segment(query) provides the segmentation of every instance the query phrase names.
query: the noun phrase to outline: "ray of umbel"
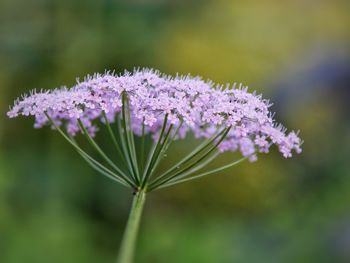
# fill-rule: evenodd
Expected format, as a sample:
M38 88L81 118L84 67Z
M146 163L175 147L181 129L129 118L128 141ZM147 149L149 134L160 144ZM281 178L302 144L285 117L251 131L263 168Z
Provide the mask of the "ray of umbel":
M272 145L276 145L284 157L291 157L293 151L300 153L302 141L295 132L286 133L286 128L274 122L273 115L269 110L270 104L259 95L250 92L241 85L237 89L235 85L230 88L224 88L209 81L204 81L198 77L184 76L170 77L148 68L118 75L108 73L89 76L83 81L70 88L62 88L48 91L34 92L17 100L8 113L8 117L27 116L34 116L36 129L48 124L60 133L63 137L91 167L104 176L132 190L134 196L131 209L118 256L118 262L123 263L132 262L139 224L147 193L222 172L245 160L256 161L258 153L267 153ZM198 140L202 140L195 149L181 157L162 173L157 168L171 149L172 144L186 137L189 132ZM223 152L237 152L243 155L239 160L233 160L227 164L210 170L202 170ZM94 139L101 123L105 126L115 150L113 154L108 154ZM79 133L85 138L99 158L95 159L88 151L81 148L75 138ZM154 142L150 148L146 147L150 138ZM136 136L140 138L140 144L136 143Z

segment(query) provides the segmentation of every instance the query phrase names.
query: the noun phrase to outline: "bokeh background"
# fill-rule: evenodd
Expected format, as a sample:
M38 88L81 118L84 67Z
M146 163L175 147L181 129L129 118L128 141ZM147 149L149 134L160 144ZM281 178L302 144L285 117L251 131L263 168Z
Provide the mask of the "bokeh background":
M132 198L132 193L91 170L58 134L48 128L38 130L32 129L33 120L24 119L8 120L6 111L15 98L31 89L51 88L63 85L74 85L76 77L109 69L118 72L136 67L154 67L168 74L183 73L197 74L221 83L243 82L274 102L273 110L277 112L276 117L290 129L300 129L304 142L302 155L285 160L274 150L268 155L260 156L258 162L242 164L225 173L153 193L148 196L136 254L136 262L294 262L350 262L350 8L349 0L278 1L172 0L77 0L0 0L0 263L114 262ZM196 142L190 139L177 144L165 160L163 167L174 161L175 157L188 151ZM108 149L108 138L102 130L98 137L99 142ZM224 163L232 159L233 155L225 155L219 162Z

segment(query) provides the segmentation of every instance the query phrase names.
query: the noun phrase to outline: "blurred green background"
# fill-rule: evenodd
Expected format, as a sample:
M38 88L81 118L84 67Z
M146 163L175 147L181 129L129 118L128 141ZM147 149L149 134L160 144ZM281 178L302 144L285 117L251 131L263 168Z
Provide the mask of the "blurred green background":
M15 98L33 88L39 89L74 84L76 77L111 69L118 72L135 67L154 67L168 74L183 73L197 74L221 83L241 81L273 100L277 118L290 129L300 129L304 142L302 155L285 160L274 149L270 155L261 155L257 163L244 163L223 174L152 193L148 197L136 253L136 262L325 262L350 262L350 39L350 2L346 0L291 1L157 0L132 0L128 1L104 0L0 0L0 263L83 262L114 262L132 198L131 193L91 170L58 134L47 128L37 130L32 128L33 120L25 119L8 120L6 111ZM196 143L190 139L177 144L162 166L170 164L173 158L189 150ZM103 130L98 137L99 142L108 148L108 139ZM223 163L233 159L234 155L227 154L219 161Z

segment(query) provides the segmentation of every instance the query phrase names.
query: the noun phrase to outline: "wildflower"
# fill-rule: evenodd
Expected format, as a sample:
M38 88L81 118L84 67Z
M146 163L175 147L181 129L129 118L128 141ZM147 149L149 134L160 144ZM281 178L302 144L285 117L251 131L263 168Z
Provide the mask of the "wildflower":
M136 217L140 216L146 192L166 187L216 173L233 166L246 159L255 162L258 153L267 153L274 143L285 158L291 157L293 151L300 154L302 141L295 132L286 133L286 129L275 122L269 108L271 104L260 95L248 92L247 87L239 86L224 87L198 77L184 76L171 77L150 69L142 69L117 75L108 72L87 77L70 88L64 87L48 91L33 92L16 101L8 113L9 118L20 116L33 116L35 120L34 128L39 128L48 125L57 130L93 168L105 176L133 189L136 194L131 213ZM157 175L157 166L173 141L185 138L188 133L192 133L198 139L203 139L202 143L188 155L181 159L165 172ZM125 167L120 166L113 162L93 139L102 124L106 126L112 141ZM213 170L200 173L199 171L225 150L232 152L239 151L243 158ZM81 148L73 138L80 133L83 134L105 162L97 161ZM127 262L133 247L129 247L131 231L137 231L137 222L132 222L123 241L121 252L121 262ZM144 140L147 133L154 139L154 147L146 152ZM141 145L135 146L134 135L141 136ZM148 151L148 161L144 156Z
M269 111L269 103L260 96L248 92L244 86L223 89L221 86L216 86L211 82L188 76L179 76L172 78L153 70L143 69L132 73L127 72L120 76L108 73L102 75L96 74L87 78L70 89L62 88L51 91L34 92L17 101L7 115L12 118L19 115L28 116L34 116L36 120L35 127L39 128L50 123L44 112L50 116L56 126L64 126L69 134L74 136L81 131L77 120L81 119L91 135L95 135L97 128L93 123L97 119L103 120L102 113L106 113L111 124L115 119L116 115L120 114L122 106L122 95L125 91L130 102L131 124L136 134L140 135L144 124L145 133L159 134L164 117L167 113L169 124L178 125L182 122L182 139L189 130L194 133L197 138L210 138L219 127L232 127L222 144L218 146L221 151L236 151L238 148L245 157L252 151L267 152L271 144L276 144L284 157L291 157L292 151L301 152L300 146L301 142L296 133L292 132L286 135L282 126L275 124ZM249 152L246 147L248 141L251 146Z

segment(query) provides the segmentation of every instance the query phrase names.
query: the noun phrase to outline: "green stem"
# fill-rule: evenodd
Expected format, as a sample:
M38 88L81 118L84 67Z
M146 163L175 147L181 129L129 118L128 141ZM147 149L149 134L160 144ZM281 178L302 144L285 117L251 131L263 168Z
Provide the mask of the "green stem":
M158 187L153 189L154 190L155 190L167 187L178 184L193 180L222 171L238 164L250 157L248 156L249 157L244 157L236 161L223 166L197 175L186 178L181 180L171 181L162 185Z
M74 138L70 137L71 141L77 146L77 151L82 158L94 169L103 175L128 187L130 186L121 178L117 175L101 164L94 159L82 150L78 150L79 147L77 143ZM135 188L136 187L135 185L131 185L131 187Z
M78 123L84 134L89 142L101 156L109 165L115 169L115 170L120 176L122 178L126 181L131 182L129 183L133 184L133 181L130 180L116 164L114 164L111 160L103 151L98 145L92 138L85 127L80 119L78 119Z
M129 172L130 172L133 178L135 178L132 167L131 160L130 160L126 146L126 143L124 137L124 131L122 128L122 122L119 115L116 116L117 120L117 128L121 144L121 146L124 156L125 157Z
M89 155L78 146L76 142L67 136L54 122L46 112L45 113L45 114L52 126L62 135L64 139L68 141L77 151L85 160L90 161L89 164L93 166L93 168L98 167L104 171L102 174L105 175L110 178L119 182L119 179L122 184L128 183L132 188L136 187L133 182L129 180L125 180L122 176L118 174L118 175L114 173L98 162ZM113 178L109 177L111 176L115 178Z
M122 121L124 132L125 133L123 133L126 146L127 153L129 157L130 163L131 161L131 166L134 177L135 180L137 184L140 182L139 172L138 169L137 160L134 142L133 134L131 125L130 120L130 116L128 100L126 92L123 92L122 99Z
M173 125L171 124L166 134L160 149L159 150L158 156L156 160L150 173L150 177L149 178L153 175L154 171L157 169L158 165L163 157L164 157L166 150L166 149L169 144L169 136L171 131L173 127Z
M222 130L222 131L215 136L210 139L204 141L190 153L185 157L174 165L169 169L156 178L152 183L155 183L170 175L174 172L179 171L179 169L183 167L183 166L194 158L200 153L210 146L217 138L224 133L225 129Z
M135 193L131 209L126 227L123 237L119 253L117 263L129 263L133 262L133 257L135 246L139 225L146 195L144 191L142 190Z
M181 169L179 169L179 171L172 175L168 177L158 177L155 181L151 182L149 190L150 191L171 180L190 170L198 164L199 164L209 156L217 147L224 139L228 133L230 131L231 127L227 127L229 128L224 129L224 132L218 142L217 142L208 150L197 160L193 163Z
M180 179L184 178L200 170L212 162L216 157L220 155L220 152L216 152L211 156L206 159L208 160L206 160L200 164L186 172L182 174L176 178L176 181ZM171 180L167 183L175 181L173 180Z
M154 164L159 155L159 153L163 147L165 145L163 144L162 143L163 135L166 127L168 118L168 114L166 114L164 118L163 124L161 130L157 143L155 147L150 155L150 161L147 165L146 170L144 174L141 186L141 188L144 188L147 183L148 180Z
M103 110L102 115L105 121L107 128L108 131L112 140L117 151L119 155L122 159L125 164L126 162L125 158L121 150L121 148L117 140L111 127L107 117L104 111Z

